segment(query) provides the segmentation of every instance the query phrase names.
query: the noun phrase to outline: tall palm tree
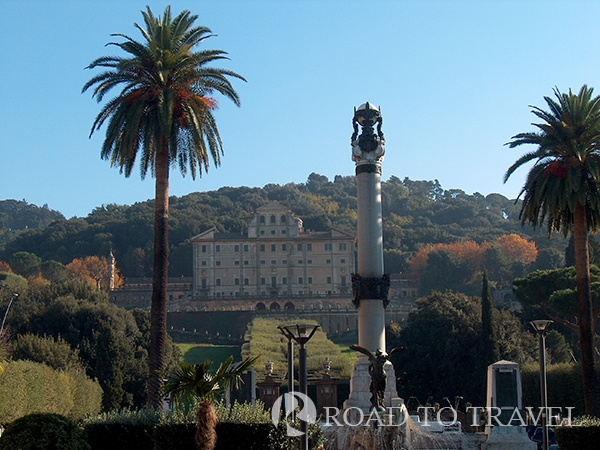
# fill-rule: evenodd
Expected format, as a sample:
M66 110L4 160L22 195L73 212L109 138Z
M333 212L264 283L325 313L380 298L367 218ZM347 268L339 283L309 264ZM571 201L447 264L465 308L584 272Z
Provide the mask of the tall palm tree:
M600 221L600 102L600 96L592 97L593 89L584 85L576 96L570 89L567 95L554 88L555 98L545 97L549 112L534 106L532 111L542 122L533 124L538 131L516 134L507 145L511 148L524 144L537 144L537 149L522 156L509 168L504 177L505 182L517 168L531 161L536 161L529 172L519 197L524 193L520 217L522 224L529 223L536 227L546 221L549 235L554 231L561 231L566 235L571 231L574 239L578 304L578 316L585 405L586 414L600 415L598 400L597 381L594 369L594 350L593 339L595 330L590 283L590 275L588 243L588 233L597 231Z
M160 395L162 380L157 371L165 370L166 294L168 270L168 198L169 172L172 166L178 166L183 176L189 170L193 179L208 169L210 158L217 167L223 152L221 140L212 111L218 106L211 95L218 92L239 106L239 98L229 81L229 77L245 79L232 71L209 67L214 61L226 59L226 52L219 50L195 51L196 47L211 35L210 29L193 25L198 17L186 10L173 18L168 5L161 17L155 17L149 7L142 12L145 27L134 24L144 37L141 43L124 34L114 34L125 41L108 43L126 52L126 57L104 56L93 61L87 69L102 68L108 69L95 76L84 85L82 93L94 86L93 96L99 103L114 87L122 90L104 105L94 121L90 136L108 120L101 156L129 177L141 149L139 163L142 180L150 170L155 179L154 246L153 287L151 313L151 338L149 359L148 405L162 407Z
M214 374L210 370L213 362L208 360L195 364L181 363L175 371L169 374L165 374L166 380L164 387L165 394L169 394L175 406L179 407L187 401L198 401L196 442L197 450L213 450L216 444L216 433L215 429L217 420L213 405L217 395L221 394L227 389L231 387L239 390L242 375L245 371L249 370L259 357L246 358L236 365L233 361L232 355L220 365Z

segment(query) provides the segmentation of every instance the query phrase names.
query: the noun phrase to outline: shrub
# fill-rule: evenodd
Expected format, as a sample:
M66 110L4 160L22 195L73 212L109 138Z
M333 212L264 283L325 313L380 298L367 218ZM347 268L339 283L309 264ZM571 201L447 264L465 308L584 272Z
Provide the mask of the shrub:
M585 417L571 421L573 426L560 426L555 429L558 442L561 450L575 450L596 448L600 439L600 419Z
M89 450L90 448L85 437L85 433L70 420L63 416L55 414L32 414L18 419L9 425L0 438L0 450Z
M573 415L583 414L584 410L583 393L581 370L581 364L562 363L549 365L547 369L548 405L555 407L574 407ZM528 364L521 367L521 371L523 391L523 403L525 406L540 407L540 393L539 364Z
M0 423L9 423L29 414L38 413L56 413L75 419L79 419L86 415L96 413L100 410L102 395L102 391L98 383L89 379L85 374L72 369L66 372L54 370L44 364L28 361L10 361L3 364L5 371L0 376Z

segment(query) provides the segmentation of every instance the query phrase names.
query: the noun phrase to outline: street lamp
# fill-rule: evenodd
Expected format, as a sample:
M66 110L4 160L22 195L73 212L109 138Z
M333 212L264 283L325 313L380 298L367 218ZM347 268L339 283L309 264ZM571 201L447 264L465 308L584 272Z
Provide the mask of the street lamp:
M1 325L0 326L0 337L2 334L6 319L12 303L15 298L19 296L18 295L17 293L13 293L9 302Z
M297 342L300 346L299 353L299 376L300 392L306 396L308 396L307 382L307 355L305 345L313 336L319 327L317 324L304 324L297 324L285 325L278 327L286 337ZM300 450L308 450L308 435L307 422L303 420L300 420L300 431L303 433L300 437L301 441ZM288 362L288 369L289 367L289 360Z
M278 328L287 339L288 341L287 353L288 375L288 392L291 393L294 391L294 375L293 370L294 372L293 355L293 341L294 337L287 329L282 326L278 326Z
M539 349L540 371L540 382L541 404L542 411L541 415L542 423L542 450L548 450L549 442L547 416L547 384L546 369L545 340L546 338L545 333L550 325L554 322L551 320L534 320L536 321L529 322L538 334L539 338Z

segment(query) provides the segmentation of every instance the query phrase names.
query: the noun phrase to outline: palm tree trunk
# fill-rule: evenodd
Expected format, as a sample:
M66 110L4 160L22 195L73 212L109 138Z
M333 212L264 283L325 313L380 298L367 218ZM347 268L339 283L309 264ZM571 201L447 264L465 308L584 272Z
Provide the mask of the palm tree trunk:
M217 420L217 416L213 406L210 400L205 399L200 402L197 413L197 429L195 437L196 446L196 450L214 450L217 439L216 428Z
M578 203L574 212L574 241L578 304L579 334L580 340L585 410L586 415L596 416L600 413L598 401L597 380L595 371L593 338L594 334L593 323L593 312L590 279L590 268L588 244L588 232L586 210L584 206Z
M151 321L150 334L151 339L149 351L149 375L147 405L156 408L162 408L163 402L161 390L163 385L162 376L156 372L165 370L166 329L166 309L168 274L168 217L169 201L168 197L169 189L169 156L167 139L163 138L160 149L157 153L155 164L155 198L153 287L151 309Z

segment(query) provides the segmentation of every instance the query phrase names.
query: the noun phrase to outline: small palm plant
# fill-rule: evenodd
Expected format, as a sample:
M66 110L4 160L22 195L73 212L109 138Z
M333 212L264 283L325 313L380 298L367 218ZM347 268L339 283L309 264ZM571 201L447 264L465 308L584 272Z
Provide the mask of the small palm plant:
M197 430L195 438L197 450L214 450L216 443L216 430L217 416L213 404L217 397L230 387L239 389L242 382L242 375L245 371L249 370L259 357L247 358L238 363L234 363L233 355L226 359L213 374L210 369L214 361L208 360L195 364L181 363L176 370L168 374L162 374L166 379L164 387L164 393L169 395L176 409L188 402L198 401L197 420Z

